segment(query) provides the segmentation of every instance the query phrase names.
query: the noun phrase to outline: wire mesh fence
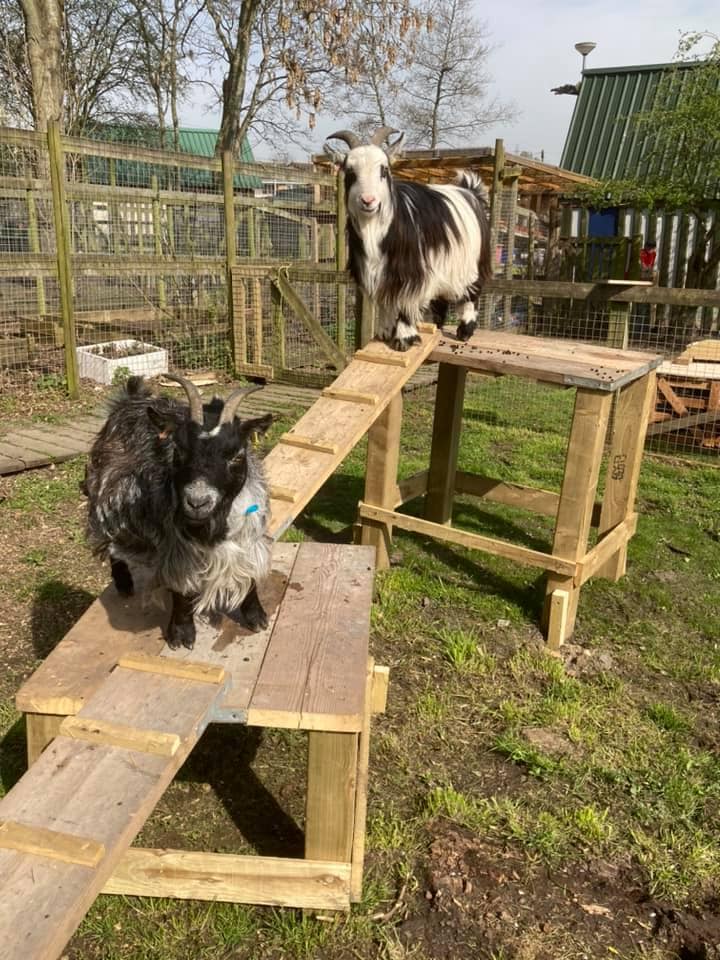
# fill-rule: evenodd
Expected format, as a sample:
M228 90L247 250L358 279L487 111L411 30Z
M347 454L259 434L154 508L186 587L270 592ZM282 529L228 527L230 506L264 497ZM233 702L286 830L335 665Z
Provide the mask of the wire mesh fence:
M53 156L51 137L0 127L0 367L4 387L41 376L63 382L72 357L81 376L108 385L132 372L153 374L172 369L220 376L234 373L320 385L331 381L359 341L361 304L345 270L343 210L336 177L307 165L294 167L235 162L226 170L221 158L158 150L135 144L61 138L59 155ZM665 357L650 426L650 443L677 451L716 452L720 447L715 411L720 403L720 350L717 291L698 303L686 298L624 302L524 289L522 283L565 277L586 286L622 268L625 274L636 259L640 233L653 233L650 217L625 222L626 236L601 241L578 237L560 237L551 215L518 196L517 181L509 177L494 199L492 248L494 287L479 300L479 322L484 328L659 352ZM654 234L661 246L659 269L675 276L677 251L700 226L664 215L654 220ZM497 388L507 392L506 408L530 409L540 395L530 383L510 378ZM68 265L69 291L63 294L62 258ZM667 255L663 237L676 253ZM53 182L53 162L60 172Z

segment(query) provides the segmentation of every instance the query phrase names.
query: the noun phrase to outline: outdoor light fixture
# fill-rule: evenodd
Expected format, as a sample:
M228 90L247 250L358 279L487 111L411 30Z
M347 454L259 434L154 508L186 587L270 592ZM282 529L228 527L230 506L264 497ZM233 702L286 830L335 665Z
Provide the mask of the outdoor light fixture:
M576 51L582 55L582 69L584 72L585 66L585 62L586 56L592 52L596 46L595 42L579 42L574 45Z

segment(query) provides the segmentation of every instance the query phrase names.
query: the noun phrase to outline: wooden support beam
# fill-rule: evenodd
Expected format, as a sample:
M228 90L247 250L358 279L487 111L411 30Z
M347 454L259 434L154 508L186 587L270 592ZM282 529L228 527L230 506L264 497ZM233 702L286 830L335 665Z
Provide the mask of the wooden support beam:
M351 854L351 872L350 897L352 901L359 902L362 898L362 886L366 836L367 804L369 757L374 678L374 659L369 657L367 666L363 726L359 736L353 819L353 830Z
M37 826L29 825L10 820L0 821L0 848L91 868L96 867L105 855L105 848L103 844L91 839Z
M271 276L271 281L288 304L290 308L305 325L326 357L334 364L339 371L345 368L347 361L344 353L328 335L322 327L319 320L312 314L304 302L280 270L276 270Z
M518 545L461 530L445 524L440 524L402 514L395 511L379 508L361 501L359 505L359 516L363 519L367 519L448 542L454 543L531 565L574 579L578 571L578 563L555 555L548 554Z
M308 735L308 762L305 841L305 855L307 859L351 862L355 811L355 796L358 760L358 734L310 731Z
M402 393L398 391L368 433L368 443L365 486L365 501L380 507L391 507L395 498L403 404ZM392 535L391 527L364 525L361 534L361 543L374 546L376 550L376 569L386 569L389 565L388 543Z
M350 864L326 861L157 849L131 848L126 852L115 871L102 890L104 894L130 895L292 907L316 910L349 910Z
M451 520L461 430L467 368L445 363L440 363L436 395L425 513L426 519L439 523L447 523Z
M613 528L588 552L581 562L581 568L576 581L577 586L582 585L599 572L605 564L622 551L624 561L625 548L628 542L636 532L638 517L637 513L633 513Z
M288 488L270 484L269 491L271 499L279 500L291 503L296 503L298 500L300 495L298 491L295 491Z
M34 763L43 751L59 733L60 727L65 719L65 715L33 713L25 713L28 768Z
M180 738L177 734L154 730L146 730L77 715L65 718L60 728L60 735L79 740L165 757L173 757L177 752L181 743Z
M137 652L123 655L118 661L117 666L122 668L152 673L181 679L218 684L223 683L226 677L225 669L216 665L189 661L179 661L166 657L156 656Z
M386 709L389 685L389 667L375 664L373 668L373 673L371 689L371 710L372 714L380 714L385 713Z
M548 644L551 650L558 650L568 631L568 619L570 600L570 595L569 591L557 588L549 595L548 630Z

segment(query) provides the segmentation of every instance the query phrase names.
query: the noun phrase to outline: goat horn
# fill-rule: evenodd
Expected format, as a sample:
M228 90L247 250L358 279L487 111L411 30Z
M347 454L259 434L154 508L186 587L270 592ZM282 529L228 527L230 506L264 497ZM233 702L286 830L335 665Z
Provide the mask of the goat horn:
M325 140L338 139L343 141L352 149L353 149L362 145L361 139L353 132L349 130L341 130L329 135Z
M384 126L377 129L370 139L370 144L380 146L391 134L400 132L396 129L388 126Z
M183 388L187 396L189 404L191 420L199 426L203 426L204 420L202 398L196 385L189 380L179 375L175 374L167 373L165 377L179 383Z
M247 388L241 388L232 392L226 400L219 420L219 425L232 422L239 404L243 398L262 389L262 385L257 385Z

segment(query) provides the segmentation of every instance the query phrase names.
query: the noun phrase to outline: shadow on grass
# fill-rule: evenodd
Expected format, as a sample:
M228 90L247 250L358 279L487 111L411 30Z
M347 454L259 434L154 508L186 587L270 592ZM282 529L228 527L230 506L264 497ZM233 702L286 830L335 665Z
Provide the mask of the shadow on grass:
M0 796L6 794L17 782L25 772L27 768L25 722L22 716L9 728L0 742Z
M302 858L304 854L304 834L293 818L284 810L270 791L264 785L251 767L262 741L263 729L225 724L219 724L208 727L176 779L209 784L246 841L260 855Z
M76 588L56 579L48 579L39 584L33 600L32 615L32 641L36 657L43 659L50 653L79 618L96 598L85 590Z

